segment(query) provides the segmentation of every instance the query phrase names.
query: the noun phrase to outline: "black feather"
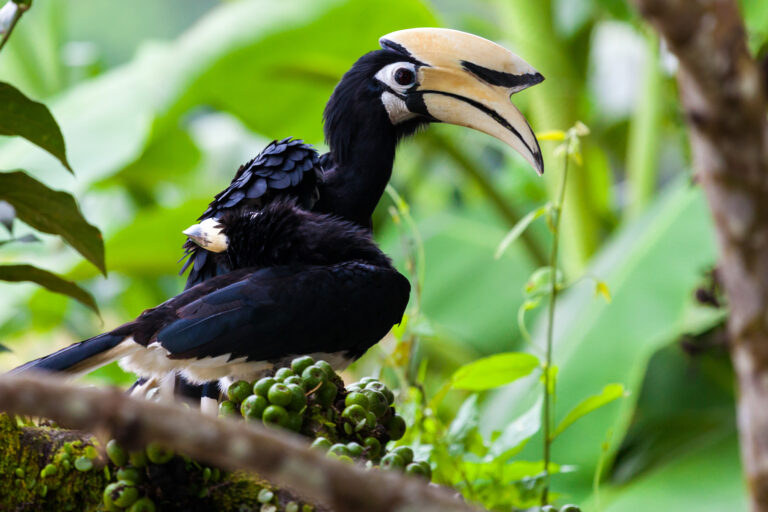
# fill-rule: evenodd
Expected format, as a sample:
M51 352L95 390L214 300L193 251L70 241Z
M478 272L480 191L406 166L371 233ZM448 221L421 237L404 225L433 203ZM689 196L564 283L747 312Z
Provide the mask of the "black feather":
M19 373L30 370L63 372L74 371L80 366L87 366L88 360L101 354L115 347L126 338L123 334L105 333L98 336L74 344L54 353L27 363L14 369L10 373Z

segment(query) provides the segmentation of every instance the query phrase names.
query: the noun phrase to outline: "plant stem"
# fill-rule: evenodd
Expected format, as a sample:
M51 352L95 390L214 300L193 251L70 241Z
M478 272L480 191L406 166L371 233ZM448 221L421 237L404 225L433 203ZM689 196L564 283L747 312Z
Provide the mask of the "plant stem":
M403 198L392 185L388 184L386 188L386 192L394 204L397 214L402 219L398 226L408 272L410 273L412 282L415 282L414 289L414 295L415 303L409 311L410 321L416 321L421 313L422 294L425 268L425 255L423 239L416 223L410 213L410 208ZM418 386L424 392L417 380L417 363L416 356L420 339L415 332L411 331L408 335L409 352L406 370L406 381L409 385ZM410 236L402 228L403 221L407 226Z
M18 3L14 2L16 7L16 10L10 24L0 40L0 49L1 51L21 17L31 6L31 0L27 1L29 2L23 3ZM10 2L13 0L9 0L9 4Z
M564 168L557 201L553 207L553 239L549 262L551 275L546 344L544 382L543 424L544 434L544 473L545 483L542 495L542 506L547 504L550 478L549 470L551 442L551 420L553 413L552 397L554 393L554 381L550 386L552 363L552 352L555 309L558 289L557 276L559 229L565 193L570 155L570 142L566 142L568 149L565 153ZM553 388L550 394L550 387Z
M427 139L431 141L438 147L446 152L459 166L462 171L475 181L511 228L519 222L520 216L511 208L507 202L497 191L481 169L456 145L446 137L430 132ZM534 263L538 266L544 265L546 258L542 250L529 232L524 230L520 237Z

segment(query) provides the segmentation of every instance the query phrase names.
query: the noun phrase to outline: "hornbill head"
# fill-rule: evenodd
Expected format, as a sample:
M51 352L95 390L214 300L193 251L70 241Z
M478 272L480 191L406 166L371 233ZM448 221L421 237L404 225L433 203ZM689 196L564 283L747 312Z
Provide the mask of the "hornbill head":
M538 142L529 124L510 100L511 95L544 80L543 76L521 58L502 47L481 37L455 30L436 28L417 28L397 31L382 37L379 42L383 49L371 52L360 58L338 84L326 108L326 138L337 161L352 159L351 148L360 144L359 137L372 137L372 129L380 133L388 128L397 140L416 131L419 127L431 122L442 122L469 127L490 135L506 143L522 155L540 175L543 171L543 161ZM355 119L351 111L366 112L368 116ZM370 103L377 103L377 109L370 109Z

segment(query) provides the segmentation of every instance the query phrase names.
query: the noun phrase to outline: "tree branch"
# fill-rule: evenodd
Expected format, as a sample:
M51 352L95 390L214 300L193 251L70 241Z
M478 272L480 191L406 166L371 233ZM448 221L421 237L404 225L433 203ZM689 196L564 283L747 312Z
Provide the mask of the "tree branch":
M140 447L151 441L158 441L181 453L228 470L250 470L276 485L292 490L309 501L325 505L338 512L384 512L405 510L470 512L476 509L457 499L447 490L390 472L367 470L327 458L323 454L308 449L307 443L297 436L231 420L225 420L203 415L198 411L175 404L157 403L131 398L118 389L102 389L73 386L57 378L40 374L31 376L0 376L0 410L17 414L50 418L65 427L94 432L106 432L128 447Z
M2 34L2 38L0 40L0 50L3 48L10 36L13 30L22 16L31 6L31 0L24 2L12 0L9 0L0 10L0 34Z
M699 180L704 189L715 221L721 257L720 272L730 305L729 332L732 344L732 356L740 390L738 414L742 456L751 494L751 504L753 512L768 512L768 340L768 126L765 91L757 64L748 52L744 25L735 0L634 0L642 14L657 28L680 61L679 82L681 99L688 119L694 162Z

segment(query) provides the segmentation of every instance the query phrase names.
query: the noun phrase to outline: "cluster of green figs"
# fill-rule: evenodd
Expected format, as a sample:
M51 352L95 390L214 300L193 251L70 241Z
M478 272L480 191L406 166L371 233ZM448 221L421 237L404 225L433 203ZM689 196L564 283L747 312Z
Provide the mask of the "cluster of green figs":
M223 479L230 475L217 468L207 467L183 455L179 455L157 443L151 443L143 450L127 451L114 440L106 444L106 453L113 466L103 493L103 509L109 512L155 512L169 507L173 510L186 510L185 505L195 503L199 511L213 490L221 486L231 486L232 482L224 483ZM248 506L243 505L239 509L256 510L263 512L314 512L315 506L290 500L280 500L275 489L251 482L252 485L260 485L248 496L255 496L256 503L249 502Z
M113 439L106 444L106 454L117 469L111 474L112 480L105 488L103 494L104 509L108 511L153 512L157 509L152 499L147 496L142 496L141 487L148 475L148 466L152 465L159 466L169 463L175 456L174 452L156 443L150 443L146 449L128 452ZM213 470L207 468L206 478L212 482L218 481L221 475L218 469Z
M415 461L413 451L407 447L399 447L387 452L385 448L387 442L400 440L406 432L406 422L395 412L393 392L383 383L369 376L347 387L327 362L307 356L295 358L288 367L278 369L273 376L261 378L255 382L238 381L231 384L227 391L227 399L220 404L219 416L241 416L246 422L259 422L293 431L314 439L313 448L323 450L331 457L350 462L357 461L373 466L404 471L408 474L430 478L431 469L427 461Z
M336 430L331 434L359 437L368 432L379 440L398 440L405 434L405 421L393 411L394 394L383 383L371 378L366 378L345 388L342 380L327 362L321 360L315 361L309 355L293 359L290 366L278 369L273 376L264 377L252 383L243 380L232 383L227 390L227 400L220 403L219 416L241 416L248 422L262 422L268 426L277 426L315 438L328 429Z

